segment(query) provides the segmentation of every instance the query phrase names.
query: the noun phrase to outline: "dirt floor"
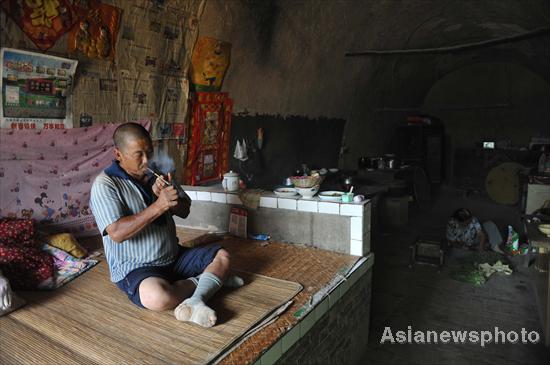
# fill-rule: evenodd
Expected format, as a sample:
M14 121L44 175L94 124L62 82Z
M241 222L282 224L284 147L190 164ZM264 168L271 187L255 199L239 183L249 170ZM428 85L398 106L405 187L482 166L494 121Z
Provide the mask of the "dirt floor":
M411 206L409 213L409 225L399 228L382 228L373 238L373 250L376 256L373 277L373 293L369 345L360 363L365 364L517 364L550 365L550 351L541 344L489 344L482 348L480 344L402 344L380 343L386 327L391 328L392 332L408 330L408 326L419 331L433 330L438 332L455 330L478 331L486 330L494 332L496 327L503 331L517 331L520 335L523 327L527 332L536 331L543 336L535 301L534 289L532 285L535 269L518 267L512 275L495 274L481 287L451 279L450 274L460 266L460 259L471 253L451 250L446 257L446 262L440 274L435 267L420 265L409 268L410 246L417 236L440 240L444 235L446 222L451 213L459 207L467 207L482 220L493 219L502 230L508 222L518 227L519 219L518 208L502 206L492 202L481 193L463 191L444 187L439 192L432 206L421 209Z

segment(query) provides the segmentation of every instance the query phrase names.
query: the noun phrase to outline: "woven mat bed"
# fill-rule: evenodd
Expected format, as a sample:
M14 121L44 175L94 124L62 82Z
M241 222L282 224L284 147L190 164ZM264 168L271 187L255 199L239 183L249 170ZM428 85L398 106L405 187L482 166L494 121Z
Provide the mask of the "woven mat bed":
M122 292L109 281L107 265L103 260L99 265L65 287L53 292L23 293L29 303L26 307L0 318L0 336L2 340L2 360L6 363L93 363L110 364L136 363L145 364L174 363L204 363L214 358L209 352L209 343L219 343L224 334L208 334L201 328L196 331L181 330L195 326L175 321L170 311L162 313L141 310L131 304ZM294 314L309 301L312 295L327 285L336 275L346 273L359 258L321 250L274 242L264 246L258 241L230 238L221 243L232 255L233 266L236 270L259 274L246 276L249 291L240 298L231 298L231 291L226 291L211 303L219 312L220 324L210 330L233 333L236 329L241 335L245 329L263 315L252 314L255 300L279 292L276 302L280 304L294 295L292 306L274 322L247 339L222 359L221 364L251 364L299 320ZM201 232L179 231L180 240L193 238ZM89 247L98 247L98 239L91 239L84 243ZM294 282L301 283L304 289L294 296L299 288ZM248 323L239 325L235 319L241 319ZM288 283L286 292L281 292L284 283ZM235 342L234 335L226 347ZM241 306L251 307L241 312ZM271 308L277 307L272 301ZM187 343L192 347L181 346Z
M69 353L82 363L91 364L204 364L209 362L230 346L257 322L296 295L303 288L298 283L252 274L244 275L246 286L233 290L224 289L210 303L218 315L218 323L215 327L206 329L196 325L175 321L171 311L157 312L141 310L129 302L122 292L108 281L108 271L105 260L80 279L55 292L21 293L29 301L26 306L0 319L3 364L62 363L58 359ZM16 332L9 331L15 327L20 327ZM24 348L25 352L11 351ZM45 361L46 357L53 361Z
M313 248L300 247L295 245L273 242L264 247L260 241L231 238L223 241L222 246L231 253L232 261L232 266L238 269L280 279L299 282L304 288L299 294L294 297L292 306L273 323L246 340L238 347L226 356L220 363L226 365L237 365L252 364L282 336L301 319L294 314L307 303L314 294L329 284L336 275L344 275L358 261L359 257L336 253Z

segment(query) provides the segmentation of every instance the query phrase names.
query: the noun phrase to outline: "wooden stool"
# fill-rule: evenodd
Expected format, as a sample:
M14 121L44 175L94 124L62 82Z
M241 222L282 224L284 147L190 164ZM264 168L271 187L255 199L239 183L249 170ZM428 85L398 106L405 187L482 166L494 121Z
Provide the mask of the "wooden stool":
M411 252L411 258L409 266L411 269L415 263L431 265L438 267L439 272L444 262L444 254L443 245L442 241L434 241L418 238L417 239L414 244L410 246Z

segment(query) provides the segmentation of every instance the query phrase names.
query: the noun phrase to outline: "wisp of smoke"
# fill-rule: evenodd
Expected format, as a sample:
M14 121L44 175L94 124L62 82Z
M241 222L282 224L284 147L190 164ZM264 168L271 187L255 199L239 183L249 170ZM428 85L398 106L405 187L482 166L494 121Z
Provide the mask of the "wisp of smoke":
M163 150L159 149L156 154L151 161L151 167L155 170L160 172L164 175L166 175L170 172L174 173L175 169L175 164L172 158Z

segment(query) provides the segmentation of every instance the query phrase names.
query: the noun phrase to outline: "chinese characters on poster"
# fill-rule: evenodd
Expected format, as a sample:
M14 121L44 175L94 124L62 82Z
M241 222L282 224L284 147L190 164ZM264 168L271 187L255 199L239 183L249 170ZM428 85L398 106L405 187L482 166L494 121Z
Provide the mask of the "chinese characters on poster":
M0 127L15 129L61 129L73 127L72 116L70 105L70 94L77 65L77 61L58 57L7 48L2 48L0 58L2 65L0 72L2 87L2 101L0 111Z

